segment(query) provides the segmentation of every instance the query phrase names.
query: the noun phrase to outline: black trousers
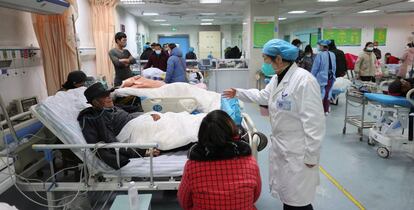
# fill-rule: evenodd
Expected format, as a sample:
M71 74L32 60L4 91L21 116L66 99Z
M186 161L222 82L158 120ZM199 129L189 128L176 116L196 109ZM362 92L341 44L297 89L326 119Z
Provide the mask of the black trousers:
M313 210L313 208L311 204L307 205L308 206L297 207L291 206L284 204L283 209L284 210Z
M370 82L368 81L375 82L376 82L376 80L374 76L360 76L361 81L367 81Z

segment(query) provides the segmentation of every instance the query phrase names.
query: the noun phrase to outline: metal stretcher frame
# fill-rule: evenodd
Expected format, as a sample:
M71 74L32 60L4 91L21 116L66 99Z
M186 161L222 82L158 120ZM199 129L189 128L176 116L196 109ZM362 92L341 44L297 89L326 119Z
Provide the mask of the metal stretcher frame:
M31 191L46 192L49 206L54 206L54 192L97 191L127 191L129 187L129 182L131 177L123 177L121 173L116 176L106 176L100 173L94 174L88 174L88 172L96 170L89 170L94 167L86 161L86 151L93 148L113 148L116 150L120 148L133 148L150 149L150 176L142 181L135 181L135 186L140 190L177 190L180 183L180 177L170 177L169 180L161 179L159 180L153 176L153 156L152 151L159 145L155 144L148 144L144 145L123 143L115 143L111 144L51 144L33 145L32 148L36 150L44 150L46 157L48 152L59 149L80 149L85 158L79 157L83 162L83 168L85 172L84 176L80 182L58 182L53 177L51 182L41 183L28 183L16 178L16 183L22 191ZM260 139L260 135L256 135L257 130L252 120L249 115L242 113L243 117L242 126L247 130L247 134L249 138L249 143L252 149L252 154L256 159L258 152L257 150ZM31 111L36 118L43 123L45 127L49 129L59 139L64 138L62 134L51 126L49 122L45 119L36 111L35 107L31 107ZM47 162L50 164L51 174L54 175L53 160L42 160L42 162L33 166L21 174L29 175L44 166ZM93 175L103 175L107 179L101 182ZM117 158L119 161L119 153L117 153Z

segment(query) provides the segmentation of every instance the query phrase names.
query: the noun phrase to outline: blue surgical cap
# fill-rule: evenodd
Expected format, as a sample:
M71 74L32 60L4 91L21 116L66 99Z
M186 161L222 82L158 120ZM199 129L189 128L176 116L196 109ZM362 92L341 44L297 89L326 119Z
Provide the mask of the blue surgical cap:
M332 42L329 40L319 40L318 43L318 45L325 46L330 46L328 45Z
M194 48L192 47L190 47L189 50L189 52L194 52Z
M299 49L295 46L283 40L279 39L272 39L265 44L262 51L265 55L277 57L275 56L280 55L283 59L291 61L295 61L297 58L299 53Z

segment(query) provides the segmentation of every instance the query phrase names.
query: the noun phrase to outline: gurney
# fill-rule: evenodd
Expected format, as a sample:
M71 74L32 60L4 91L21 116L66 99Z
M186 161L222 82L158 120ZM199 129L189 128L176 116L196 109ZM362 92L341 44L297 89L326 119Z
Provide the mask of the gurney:
M70 100L56 101L57 96L52 96L48 98L41 104L31 107L32 114L64 144L51 144L33 145L33 149L43 152L50 167L51 175L55 174L54 167L54 151L68 149L72 151L82 162L80 166L81 172L80 182L63 182L58 180L53 176L48 182L42 183L30 183L17 179L16 181L20 188L25 191L42 191L47 192L49 205L53 205L53 193L59 191L126 191L128 188L128 184L132 179L139 190L177 190L180 181L184 166L187 160L187 152L183 151L164 154L154 158L152 154L153 149L157 148L156 144L150 144L143 145L118 143L114 144L87 144L83 136L78 122L76 118L79 112L87 106L86 100L83 95L84 87L82 91L78 91L79 100ZM94 155L93 150L99 148L113 148L116 150L120 148L133 148L150 149L151 153L150 157L146 157L133 159L125 166L118 170L114 170ZM257 157L257 154L259 142L267 142L266 137L257 131L254 124L251 119L247 114L243 114L242 126L247 132L245 137L250 145L254 156ZM60 92L57 94L64 94L67 92Z
M380 157L386 158L390 157L393 143L406 144L413 144L413 119L414 115L413 112L414 102L411 98L414 88L408 92L406 97L388 95L377 93L365 93L364 97L369 101L371 108L368 114L374 118L376 122L370 130L369 135L368 144L372 146L379 144L377 152Z

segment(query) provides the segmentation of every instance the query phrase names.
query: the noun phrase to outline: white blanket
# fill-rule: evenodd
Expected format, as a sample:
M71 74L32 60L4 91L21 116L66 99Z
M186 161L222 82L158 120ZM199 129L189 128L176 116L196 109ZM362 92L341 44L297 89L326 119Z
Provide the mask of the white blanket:
M205 113L220 109L221 105L221 95L212 91L208 91L186 83L174 83L165 85L159 88L123 88L115 90L115 95L120 96L130 96L130 95L142 97L153 98L162 98L185 97L192 97L196 99L199 104L198 110Z
M203 114L192 115L186 112L178 113L168 113L162 114L158 113L161 117L158 121L154 121L151 116L154 112L151 113L147 113L136 118L127 123L121 131L117 138L120 142L144 144L149 143L157 143L160 150L169 150L181 147L193 142L197 142L197 136L202 119L207 115Z
M166 73L163 71L157 68L147 68L149 69L144 69L142 72L142 76L148 79L151 79L155 77L160 77L160 78L165 76Z

